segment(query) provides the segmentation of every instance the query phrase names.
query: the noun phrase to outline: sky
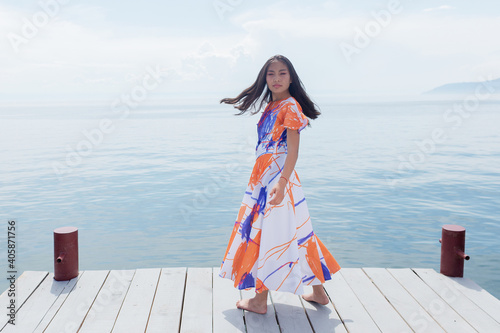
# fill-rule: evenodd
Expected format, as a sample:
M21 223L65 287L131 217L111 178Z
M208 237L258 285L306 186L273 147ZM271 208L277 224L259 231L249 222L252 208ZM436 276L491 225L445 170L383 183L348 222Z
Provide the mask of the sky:
M124 94L135 96L138 101L175 98L233 97L254 82L260 69L268 58L276 54L283 54L291 60L308 92L314 96L329 98L358 98L364 96L415 96L446 83L500 78L500 44L497 39L500 28L500 2L496 0L480 1L417 1L413 0L367 1L292 1L228 0L143 1L71 0L8 1L0 0L0 105L46 101L110 101Z

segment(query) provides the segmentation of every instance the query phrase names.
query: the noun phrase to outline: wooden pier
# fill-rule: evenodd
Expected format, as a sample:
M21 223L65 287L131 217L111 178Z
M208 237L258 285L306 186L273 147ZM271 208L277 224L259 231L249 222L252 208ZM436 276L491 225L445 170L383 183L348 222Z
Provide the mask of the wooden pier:
M88 332L92 333L107 332L127 333L144 332L259 332L348 332L352 333L391 332L500 332L500 301L472 281L466 278L448 278L431 269L344 268L323 286L332 301L326 307L304 301L298 296L287 293L271 292L266 316L235 309L235 303L238 299L254 296L251 291L240 292L232 286L232 282L217 276L218 268L159 268L155 269L82 271L77 278L67 281L54 281L52 272L26 271L17 279L17 289L15 326L7 323L8 316L2 315L1 332ZM0 297L0 306L6 314L10 299L6 290Z

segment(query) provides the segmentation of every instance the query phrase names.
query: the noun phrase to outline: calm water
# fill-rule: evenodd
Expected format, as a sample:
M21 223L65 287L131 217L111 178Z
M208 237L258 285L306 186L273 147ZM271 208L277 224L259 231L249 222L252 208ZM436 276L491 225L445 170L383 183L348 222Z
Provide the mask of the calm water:
M53 270L53 229L63 226L78 226L80 236L80 270L125 269L178 266L219 266L253 165L258 115L235 117L230 107L217 105L215 101L207 105L146 107L130 111L128 116L113 113L106 107L74 106L7 108L0 109L0 147L2 154L0 168L0 214L3 227L1 247L3 272L7 272L6 239L8 218L17 220L18 270ZM500 250L498 236L500 232L500 130L500 104L483 102L469 113L452 113L454 102L410 103L388 104L321 104L323 115L302 132L299 160L296 169L300 176L316 232L343 267L421 267L439 270L441 226L445 224L459 224L467 229L466 252L472 257L465 265L465 275L500 298ZM108 131L101 136L97 131L103 118L110 119L102 128Z

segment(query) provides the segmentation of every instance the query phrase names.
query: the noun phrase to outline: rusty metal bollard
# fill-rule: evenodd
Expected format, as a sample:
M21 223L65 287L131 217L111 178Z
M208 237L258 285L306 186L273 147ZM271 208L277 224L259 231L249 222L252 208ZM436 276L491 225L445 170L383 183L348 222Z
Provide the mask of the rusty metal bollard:
M471 258L464 253L465 245L465 228L457 225L444 225L442 228L442 238L440 239L441 247L441 258L440 273L447 276L454 277L463 277L464 260L468 260Z
M78 249L78 229L75 227L62 227L54 230L54 279L58 281L70 280L78 276L79 272Z

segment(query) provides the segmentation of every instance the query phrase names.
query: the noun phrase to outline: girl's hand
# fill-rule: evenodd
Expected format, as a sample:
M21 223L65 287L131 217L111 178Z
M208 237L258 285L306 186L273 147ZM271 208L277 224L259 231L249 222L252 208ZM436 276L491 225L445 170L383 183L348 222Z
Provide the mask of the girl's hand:
M269 204L273 205L277 205L281 203L283 201L284 197L284 191L286 186L286 182L284 179L280 178L280 179L273 187L270 192L270 197L274 197L269 201Z

